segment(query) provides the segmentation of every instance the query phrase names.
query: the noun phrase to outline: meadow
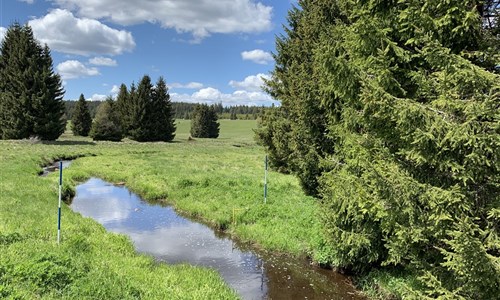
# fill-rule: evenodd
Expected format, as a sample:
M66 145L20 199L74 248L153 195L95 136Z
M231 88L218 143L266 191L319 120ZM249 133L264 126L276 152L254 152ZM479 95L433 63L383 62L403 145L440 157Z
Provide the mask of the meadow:
M79 299L83 298L122 299L148 298L153 299L233 299L239 297L226 286L217 273L211 270L183 265L173 266L155 263L150 257L136 254L128 237L107 232L96 221L80 216L65 205L63 211L61 245L56 244L57 197L58 189L57 174L39 177L42 166L61 158L76 158L70 167L64 171L64 194L68 202L76 185L89 177L99 177L114 183L123 182L130 189L150 201L159 201L173 205L180 212L226 232L266 250L300 256L311 254L319 229L316 200L303 195L297 180L293 176L270 172L268 202L263 204L264 172L264 151L253 140L252 128L256 127L256 121L243 121L221 120L221 135L217 140L201 139L189 140L189 121L181 120L177 122L177 135L173 143L139 143L128 140L121 142L94 142L88 138L74 137L68 130L57 142L17 141L0 141L1 198L0 205L0 298L26 299L39 298L50 299L54 298Z

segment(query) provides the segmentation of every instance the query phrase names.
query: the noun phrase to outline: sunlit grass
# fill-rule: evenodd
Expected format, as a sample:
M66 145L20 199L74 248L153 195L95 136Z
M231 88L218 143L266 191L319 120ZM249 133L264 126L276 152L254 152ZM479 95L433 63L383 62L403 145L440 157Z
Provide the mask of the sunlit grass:
M0 141L0 195L0 297L39 298L72 298L117 299L140 298L177 299L234 299L236 294L227 288L215 271L187 266L171 266L154 264L151 259L136 254L130 241L126 237L106 232L97 222L74 213L67 206L63 207L63 237L61 246L56 244L57 197L57 173L44 178L37 176L42 165L57 158L79 157L64 173L65 191L73 189L78 182L93 176L100 177L111 182L125 182L130 189L147 199L168 202L178 210L266 249L305 256L311 250L314 238L316 200L303 195L295 177L270 172L268 204L263 204L264 151L253 142L252 128L256 128L256 121L241 121L221 120L220 138L215 140L205 139L189 140L189 121L179 120L177 134L173 143L139 143L128 140L119 143L105 142L94 142L87 138L75 137L68 131L57 142L44 144L25 141Z

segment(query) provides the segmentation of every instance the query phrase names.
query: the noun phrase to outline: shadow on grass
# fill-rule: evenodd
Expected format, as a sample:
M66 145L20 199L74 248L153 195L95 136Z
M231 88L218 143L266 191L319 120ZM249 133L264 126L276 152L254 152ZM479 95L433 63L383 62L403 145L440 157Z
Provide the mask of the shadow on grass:
M61 141L42 141L42 144L49 145L96 145L96 143L95 142L87 141L80 141L68 140L65 140Z

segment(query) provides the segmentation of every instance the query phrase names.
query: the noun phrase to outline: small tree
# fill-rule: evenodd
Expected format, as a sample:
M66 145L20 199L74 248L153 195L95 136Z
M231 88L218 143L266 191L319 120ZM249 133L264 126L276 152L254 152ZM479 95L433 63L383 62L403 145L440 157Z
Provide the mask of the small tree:
M219 126L217 114L215 110L214 106L209 106L206 104L200 104L196 106L196 107L192 117L191 126L191 136L201 138L217 138L219 135Z
M122 139L123 135L120 125L118 115L115 109L113 100L110 97L98 107L96 115L90 132L90 136L95 140L100 140L119 141Z
M83 94L81 94L80 97L75 106L72 118L72 130L75 135L84 136L88 136L92 125L92 120L87 103L85 99Z

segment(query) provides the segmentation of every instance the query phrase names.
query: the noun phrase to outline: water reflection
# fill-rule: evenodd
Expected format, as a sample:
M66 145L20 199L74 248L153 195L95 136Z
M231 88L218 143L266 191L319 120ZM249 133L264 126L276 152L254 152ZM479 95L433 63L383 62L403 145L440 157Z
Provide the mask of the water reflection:
M122 200L129 196L125 189L118 189L114 190L115 187L111 185L103 185L103 181L92 179L86 183L85 188L77 187L77 196L75 199L81 199L84 201L73 201L72 206L73 210L80 212L84 216L93 218L106 227L109 225L120 227L122 222L128 220L131 213L132 203Z
M43 168L42 172L39 175L43 177L48 175L50 173L55 171L59 169L59 167L60 161L57 161ZM72 162L71 160L63 160L62 163L62 168L64 169L68 167L69 167Z
M103 224L108 230L129 235L134 243L138 251L153 255L157 260L172 263L187 263L216 269L230 286L236 290L243 299L357 299L351 286L345 283L345 278L332 272L313 268L305 261L296 261L286 258L252 251L222 235L201 224L193 222L176 214L172 208L146 203L126 188L114 186L99 179L94 178L76 187L76 196L71 204L72 209Z

